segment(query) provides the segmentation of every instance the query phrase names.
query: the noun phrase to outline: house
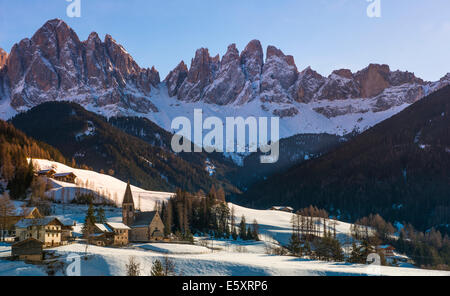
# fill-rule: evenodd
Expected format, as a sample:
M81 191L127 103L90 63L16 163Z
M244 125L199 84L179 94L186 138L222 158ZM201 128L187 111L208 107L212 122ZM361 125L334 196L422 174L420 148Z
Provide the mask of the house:
M12 237L16 236L15 229L15 225L22 219L32 219L41 218L43 217L40 213L38 209L35 207L20 207L15 209L14 213L10 216L4 217L1 218L6 220L5 221L1 223L5 225L4 230L0 230L0 236L3 236L3 231L4 233L4 237Z
M122 219L123 223L130 228L129 233L129 242L139 242L162 241L164 238L164 224L158 212L154 211L144 212L135 210L134 202L130 185L128 182L122 205Z
M107 246L112 245L113 241L113 236L114 236L113 232L108 226L104 224L103 224L98 223L94 224L94 229L92 234L90 234L90 243L91 243L98 246Z
M122 223L116 223L108 222L104 224L96 223L94 226L94 232L91 236L91 243L100 246L110 246L112 245L117 246L121 246L128 245L129 240L128 239L130 228Z
M50 178L52 178L56 173L57 172L53 169L48 169L44 170L41 170L37 172L37 176L44 176Z
M42 242L46 248L47 247L59 246L62 242L62 228L63 224L56 218L52 217L44 217L46 218L30 219L22 219L15 225L16 229L16 237L20 242L29 238L34 238Z
M117 246L121 246L128 245L129 241L129 231L132 229L126 225L122 223L118 223L106 222L107 226L114 232L114 240L113 244Z
M53 179L54 179L58 181L69 183L71 183L75 184L77 182L75 182L77 177L74 173L70 172L65 172L67 173L58 173L53 175Z
M28 239L18 242L12 245L11 249L11 253L13 258L17 258L20 260L39 262L43 260L43 247L44 243L42 241L32 238L28 238Z
M379 250L383 253L386 258L393 257L396 255L394 254L395 248L393 246L389 245L381 245L383 246L379 246L378 249Z
M284 206L274 206L268 210L277 211L281 211L291 213L295 212L294 211L294 209L292 207Z
M75 225L76 227L76 222L74 221L70 221L72 222L63 222L63 224L61 228L61 238L62 244L66 244L74 239L73 234L73 229Z

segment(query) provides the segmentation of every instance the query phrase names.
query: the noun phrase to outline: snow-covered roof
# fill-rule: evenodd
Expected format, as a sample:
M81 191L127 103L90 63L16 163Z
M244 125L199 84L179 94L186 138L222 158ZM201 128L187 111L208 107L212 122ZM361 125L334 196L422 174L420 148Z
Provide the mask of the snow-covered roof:
M131 228L124 224L122 223L118 223L108 222L106 223L110 228L115 229L126 230L130 230Z
M113 231L109 228L109 226L105 224L104 224L96 223L95 225L100 231L109 233Z
M26 216L30 214L33 210L38 209L35 207L16 207L15 210L14 215L17 216Z
M43 217L45 218L31 219L21 219L15 226L18 228L26 228L30 226L45 226L56 220L58 223L62 225L62 224L57 218L53 217Z
M150 225L157 213L157 211L150 211L146 212L140 212L136 213L135 218L135 220L132 226L130 227L135 228L146 227Z
M58 173L53 176L56 177L65 177L71 175L75 175L75 174L71 172L67 172L65 173Z
M377 247L380 249L396 249L390 245L381 245Z
M45 174L51 172L55 172L55 170L53 169L44 169L46 170L42 170L38 171L38 174Z
M269 209L270 210L287 210L291 211L295 210L291 207L285 206L274 206Z

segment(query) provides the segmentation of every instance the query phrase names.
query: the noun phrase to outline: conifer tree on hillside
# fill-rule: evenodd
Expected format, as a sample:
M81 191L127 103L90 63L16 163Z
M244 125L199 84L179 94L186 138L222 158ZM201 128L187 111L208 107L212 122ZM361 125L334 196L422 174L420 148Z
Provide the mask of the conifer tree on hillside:
M246 219L244 215L241 218L241 220L239 226L239 234L242 240L247 240L247 232Z
M86 241L86 251L85 251L87 254L87 248L91 241L91 237L94 232L95 225L96 221L96 218L94 213L94 209L92 203L89 206L88 210L87 210L82 230L83 235Z
M107 222L107 220L106 218L104 209L101 207L100 207L96 209L96 215L95 219L97 223L101 223L102 224Z

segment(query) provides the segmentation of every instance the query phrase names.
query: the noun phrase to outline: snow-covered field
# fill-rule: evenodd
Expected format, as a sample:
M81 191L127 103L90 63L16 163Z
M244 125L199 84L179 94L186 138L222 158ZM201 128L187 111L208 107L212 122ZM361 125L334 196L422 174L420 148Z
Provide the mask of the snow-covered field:
M86 254L83 244L75 244L52 249L62 262L66 262L66 267L56 273L63 276L69 263L65 261L68 255L80 255L80 260L81 276L121 276L126 275L126 265L132 256L140 265L142 275L150 275L152 263L157 259L163 261L166 256L174 262L176 275L195 276L274 276L278 275L299 276L359 276L376 275L377 270L367 265L340 263L332 263L302 259L293 257L268 255L247 243L245 252L239 248L221 248L225 242L215 242L220 250L211 251L200 253L168 253L142 248L140 244L121 249L89 246ZM19 262L0 261L0 275L45 275L44 268ZM450 272L424 270L411 268L380 267L378 275L387 276L449 276ZM178 252L183 249L190 250L195 250L198 246L175 244L167 248L164 243L160 249L166 248ZM239 246L242 242L227 242L232 246ZM255 244L262 245L261 241ZM85 254L88 259L84 259Z

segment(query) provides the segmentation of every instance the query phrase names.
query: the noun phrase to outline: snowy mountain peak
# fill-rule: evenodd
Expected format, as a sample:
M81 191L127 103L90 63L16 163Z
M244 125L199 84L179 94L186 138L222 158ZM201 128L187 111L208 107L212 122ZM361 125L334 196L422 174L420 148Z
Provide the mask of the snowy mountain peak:
M114 104L119 107L134 110L138 112L146 112L157 111L153 105L143 98L149 95L152 87L159 84L159 73L154 69L141 69L133 59L130 54L108 34L103 43L96 33L91 33L87 41L81 42L75 32L61 20L55 19L48 22L35 33L31 39L25 39L13 46L7 64L7 76L5 82L10 90L11 106L17 110L26 109L47 101L62 100L74 101L84 105L92 105L98 107L102 107Z
M201 48L196 51L189 68L183 61L161 83L159 73L154 67L148 69L140 68L129 52L108 34L103 40L93 31L85 41L80 41L75 32L60 19L49 21L29 39L25 39L14 45L0 73L0 116L6 120L17 113L48 101L66 100L78 103L90 110L107 116L118 115L144 116L156 122L169 131L171 116L193 112L193 108L203 108L206 116L210 114L216 116L225 114L261 116L281 116L281 134L287 136L307 132L328 132L340 134L356 129L363 130L389 117L428 94L450 83L450 74L436 82L426 82L407 71L392 71L388 65L372 64L354 74L348 69L339 69L324 77L309 67L299 72L293 57L274 46L268 46L265 55L259 40L251 40L241 53L235 44L229 45L226 53L222 58L218 55L212 56L207 48ZM244 113L236 114L237 110Z

